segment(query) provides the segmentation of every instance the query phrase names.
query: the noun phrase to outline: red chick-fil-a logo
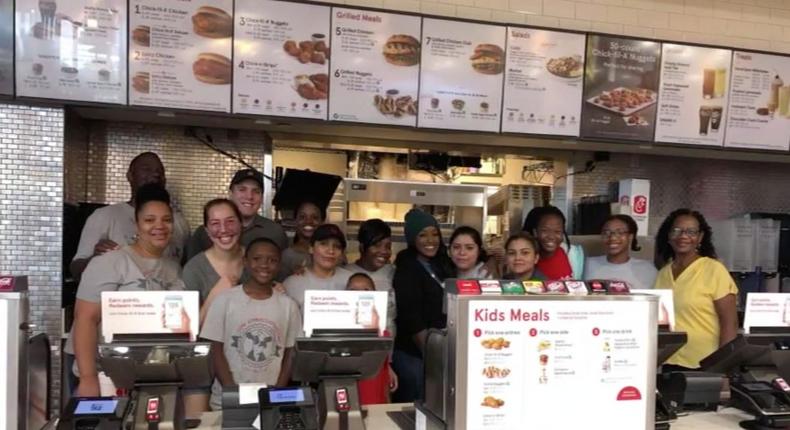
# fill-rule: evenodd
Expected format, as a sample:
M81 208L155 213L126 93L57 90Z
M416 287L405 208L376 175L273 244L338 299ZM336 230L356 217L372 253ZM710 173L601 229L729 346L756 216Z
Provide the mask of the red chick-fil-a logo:
M642 215L647 212L647 197L642 195L634 196L633 203L633 210L635 214Z

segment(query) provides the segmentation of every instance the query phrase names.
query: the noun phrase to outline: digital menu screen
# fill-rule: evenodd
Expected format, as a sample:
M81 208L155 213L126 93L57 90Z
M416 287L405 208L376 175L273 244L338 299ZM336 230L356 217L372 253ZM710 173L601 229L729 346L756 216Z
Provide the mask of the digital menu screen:
M587 138L613 139L643 141L651 141L654 135L661 47L661 43L634 39L589 35L587 43L587 52L582 113L581 136Z
M731 86L729 94L726 127L725 147L730 147L787 151L790 147L790 57L746 52L735 52L733 56Z
M14 75L13 71L14 51L14 4L13 0L0 0L0 94L7 95L13 95L14 89Z
M659 105L655 137L655 141L681 144L723 146L724 137L730 67L732 51L728 50L672 44L664 43L662 50L661 84L659 94Z
M418 107L418 91L421 54L421 17L413 16L340 8L332 8L332 39L330 119L334 120L410 126L416 126Z
M129 84L130 88L130 104L137 105L209 111L230 112L232 71L231 59L233 28L233 0L130 0Z
M327 116L327 102L329 91L329 77L328 72L330 57L329 39L330 7L265 0L235 0L235 11L233 111L239 113L309 118L325 120Z
M508 27L507 32L508 36L502 128L504 132L578 136L580 126L582 85L584 70L585 38L583 34L564 33L515 27Z
M17 94L21 96L119 104L125 104L127 100L126 90L127 80L126 68L127 4L125 0L17 0L15 17L16 47L16 65L15 70Z
M423 21L419 111L418 127L496 132L500 132L500 120L505 62L505 27L482 24L424 18Z

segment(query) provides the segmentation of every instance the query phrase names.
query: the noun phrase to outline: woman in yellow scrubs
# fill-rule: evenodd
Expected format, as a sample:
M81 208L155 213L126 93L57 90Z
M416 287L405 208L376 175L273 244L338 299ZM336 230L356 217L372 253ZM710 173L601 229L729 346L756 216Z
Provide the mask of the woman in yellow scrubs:
M687 209L678 209L670 214L660 227L656 239L656 253L666 263L657 276L655 288L673 290L676 319L676 330L686 332L688 336L688 343L669 359L667 363L676 367L696 369L700 367L700 361L728 342L735 338L738 326L736 303L737 287L724 265L717 260L712 240L712 230L701 213Z

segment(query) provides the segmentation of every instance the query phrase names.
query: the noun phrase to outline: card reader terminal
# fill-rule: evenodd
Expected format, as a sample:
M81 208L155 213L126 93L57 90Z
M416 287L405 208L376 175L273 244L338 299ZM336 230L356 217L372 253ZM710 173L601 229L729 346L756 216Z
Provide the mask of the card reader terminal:
M259 397L261 424L261 429L292 430L318 430L318 412L312 391L310 387L289 387L287 388L262 388L259 392Z
M129 403L127 398L109 397L75 397L70 399L56 427L57 430L110 430L121 429L124 416L126 415Z

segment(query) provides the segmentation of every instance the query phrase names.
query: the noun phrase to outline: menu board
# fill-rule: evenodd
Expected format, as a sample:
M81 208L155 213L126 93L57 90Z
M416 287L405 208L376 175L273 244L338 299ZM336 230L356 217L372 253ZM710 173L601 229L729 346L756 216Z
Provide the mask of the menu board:
M126 65L127 0L16 0L16 88L19 96L125 104L127 75Z
M0 94L9 95L13 95L14 91L14 76L13 72L14 50L14 4L13 0L0 0Z
M591 35L588 36L582 116L581 136L587 138L618 139L640 141L651 141L654 134L659 71L660 43L626 38Z
M725 128L722 123L726 117L727 90L732 52L729 50L672 44L663 44L662 55L661 84L659 94L659 107L655 137L655 141L686 144L723 146Z
M621 430L643 429L651 419L653 395L648 390L648 381L655 376L655 334L651 337L650 302L602 301L497 301L475 300L469 302L469 308L466 424L467 429L559 428L603 428ZM572 404L573 414L567 413Z
M514 27L508 27L507 49L502 131L508 132L578 136L580 125L582 82L584 67L585 36L581 34L565 33Z
M328 80L330 7L265 0L235 0L235 10L233 112L240 113L310 118L326 120L327 115Z
M729 94L729 103L726 127L725 147L736 147L754 149L765 149L787 151L790 147L790 57L746 52L735 52L733 56L731 87Z
M233 27L232 0L130 0L130 31L129 60L130 104L137 105L211 111L230 112L232 66L231 59Z
M334 120L411 126L416 126L419 78L421 17L339 8L332 8L332 78L330 82L330 118Z
M418 127L499 132L505 58L505 27L425 18L423 22L419 112Z

